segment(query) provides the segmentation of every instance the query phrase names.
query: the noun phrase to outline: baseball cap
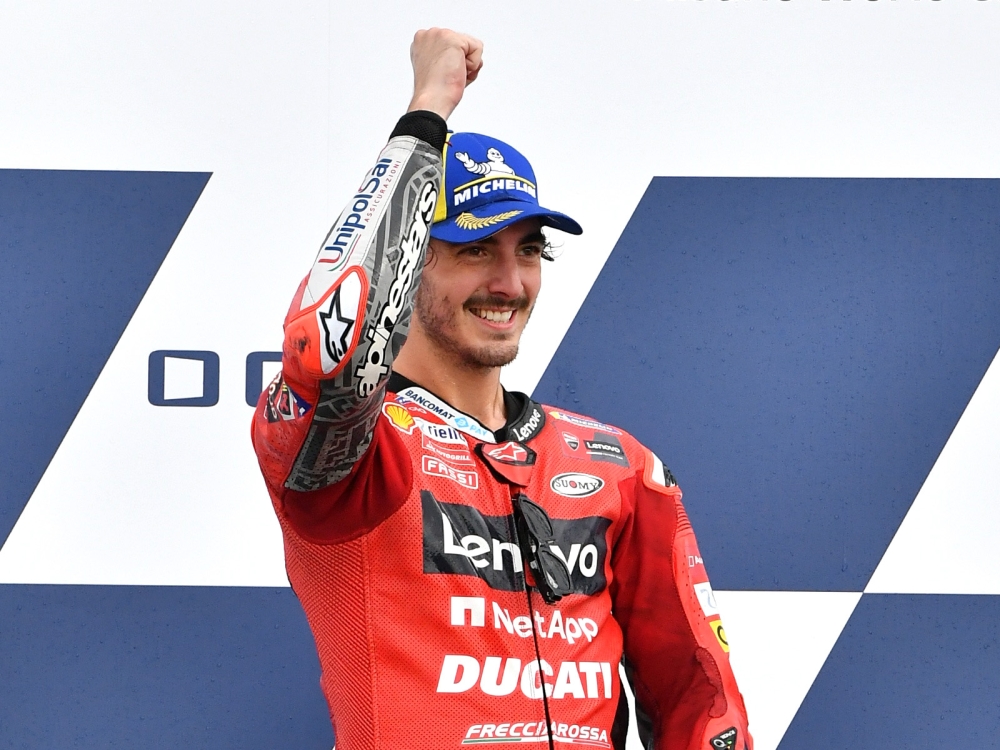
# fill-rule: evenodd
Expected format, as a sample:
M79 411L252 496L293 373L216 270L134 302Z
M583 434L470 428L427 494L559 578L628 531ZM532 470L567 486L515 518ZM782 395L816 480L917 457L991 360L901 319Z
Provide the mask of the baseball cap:
M583 233L580 225L565 214L539 206L535 175L527 159L510 145L490 137L473 133L450 133L445 144L443 156L443 189L440 195L430 233L433 238L456 243L474 242L489 236L518 221L531 217L539 217L542 224L575 235Z

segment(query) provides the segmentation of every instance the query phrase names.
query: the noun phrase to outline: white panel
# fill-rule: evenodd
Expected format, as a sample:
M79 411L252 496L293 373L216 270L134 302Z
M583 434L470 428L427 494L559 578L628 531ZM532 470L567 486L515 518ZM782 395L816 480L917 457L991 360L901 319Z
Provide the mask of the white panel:
M995 44L1000 2L722 2L572 3L509 2L501 15L492 6L458 2L382 3L356 7L314 0L287 6L258 2L220 9L199 1L147 4L108 1L96 4L13 3L0 23L0 70L6 71L0 134L0 168L202 170L214 175L0 554L0 580L14 582L283 585L279 532L247 439L250 410L244 403L244 362L248 351L279 351L284 310L328 228L408 101L411 82L407 50L413 29L448 24L486 39L486 66L450 124L507 139L529 156L539 176L541 202L580 219L585 235L561 238L562 257L546 269L545 285L518 360L503 375L508 386L533 389L653 175L856 176L999 176L1000 158L994 134L1000 112L1000 45ZM205 409L157 408L146 403L146 357L155 349L205 349L220 354L220 404ZM593 376L615 381L615 366L596 357Z
M204 394L204 362L200 360L193 360L167 356L164 360L164 384L163 395L165 400L191 398L201 398Z
M715 591L731 650L730 659L746 704L756 750L775 750L861 597L861 593L843 592Z
M644 750L643 746L639 737L635 711L635 701L634 694L628 681L623 665L619 664L619 675L623 690L626 696L629 709L629 722L626 740L626 750Z
M274 379L281 370L281 362L264 362L262 365L262 376L261 383L262 391Z
M870 593L961 594L1000 594L1000 478L1000 358L999 354L993 361L927 478L866 588Z
M775 750L861 597L859 593L827 592L788 592L716 591L716 595L721 609L726 635L731 647L730 660L746 704L756 750ZM630 720L627 744L628 750L642 750L634 718L634 697L620 668L630 710Z

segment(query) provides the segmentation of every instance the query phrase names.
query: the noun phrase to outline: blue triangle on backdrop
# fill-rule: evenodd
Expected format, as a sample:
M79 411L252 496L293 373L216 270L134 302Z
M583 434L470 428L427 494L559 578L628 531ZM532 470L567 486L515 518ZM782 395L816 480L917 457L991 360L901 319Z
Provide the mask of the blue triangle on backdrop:
M678 477L716 589L862 591L1000 345L1000 180L654 178L534 393L534 398L623 426L657 453Z
M864 594L779 746L780 750L841 750L845 748L872 750L896 746L914 750L995 746L998 725L997 697L1000 691L1000 596Z
M0 380L8 394L0 421L0 547L9 534L210 177L207 173L0 170L0 365Z
M329 748L335 743L328 712L319 684L320 666L303 612L291 588L151 586L0 585L0 725L5 747L58 748L140 748L151 750L186 748L261 750L277 748Z

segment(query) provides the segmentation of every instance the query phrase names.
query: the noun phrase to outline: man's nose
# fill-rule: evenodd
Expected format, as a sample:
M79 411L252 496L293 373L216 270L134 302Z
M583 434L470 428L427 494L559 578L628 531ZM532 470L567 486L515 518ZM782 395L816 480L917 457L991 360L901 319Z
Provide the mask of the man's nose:
M493 265L489 286L489 290L492 294L496 294L511 298L515 298L521 295L524 289L516 256L514 252L499 252Z

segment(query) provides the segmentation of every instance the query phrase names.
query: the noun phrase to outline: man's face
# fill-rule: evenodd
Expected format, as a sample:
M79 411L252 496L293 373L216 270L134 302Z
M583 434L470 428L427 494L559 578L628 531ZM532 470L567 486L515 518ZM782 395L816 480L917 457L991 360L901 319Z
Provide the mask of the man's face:
M546 246L539 219L530 218L514 223L486 239L467 244L455 244L432 239L428 259L415 300L415 323L442 350L453 357L456 364L474 369L498 367L510 363L516 356L521 335L536 299L541 283L541 255Z

